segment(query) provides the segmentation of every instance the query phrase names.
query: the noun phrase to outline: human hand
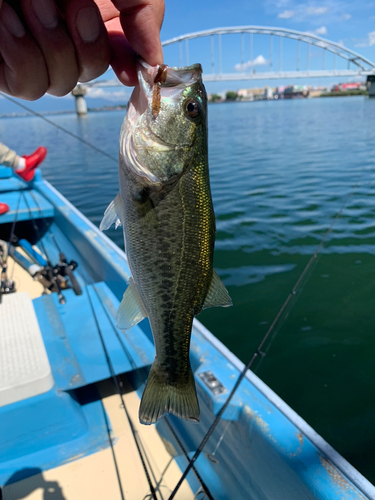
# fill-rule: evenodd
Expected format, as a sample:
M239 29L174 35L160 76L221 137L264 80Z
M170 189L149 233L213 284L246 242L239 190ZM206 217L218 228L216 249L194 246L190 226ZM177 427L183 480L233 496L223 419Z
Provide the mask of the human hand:
M52 95L59 96L65 95L73 89L78 81L85 82L104 74L110 63L122 83L132 86L136 84L135 54L137 53L152 66L164 62L159 34L164 14L164 0L10 0L6 3L0 0L0 90L19 98L33 100L42 96L47 92Z

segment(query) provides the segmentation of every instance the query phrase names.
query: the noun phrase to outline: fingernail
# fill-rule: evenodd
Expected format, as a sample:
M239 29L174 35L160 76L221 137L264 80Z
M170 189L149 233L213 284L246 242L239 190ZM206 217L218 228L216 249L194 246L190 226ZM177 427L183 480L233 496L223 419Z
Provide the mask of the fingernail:
M59 16L58 11L55 4L53 0L32 0L32 6L35 13L37 17L41 23L45 28L52 29L57 27L59 23Z
M8 4L4 3L1 10L1 18L3 23L8 30L14 37L18 38L22 38L26 33L24 28L16 13L14 11Z
M101 26L99 18L97 11L94 7L87 7L80 10L77 16L76 21L76 27L79 34L82 40L87 43L93 42L99 37L101 30Z

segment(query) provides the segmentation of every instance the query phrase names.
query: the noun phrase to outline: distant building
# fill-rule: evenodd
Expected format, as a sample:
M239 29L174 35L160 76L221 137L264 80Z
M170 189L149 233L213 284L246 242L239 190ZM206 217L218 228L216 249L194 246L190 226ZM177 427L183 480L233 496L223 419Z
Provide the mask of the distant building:
M254 95L252 91L254 89L240 89L238 92L238 97L243 101L253 101L254 99Z
M309 90L307 86L305 85L291 85L284 88L284 98L287 99L301 98L305 98L309 96Z
M261 99L264 99L264 88L252 88L250 89L239 89L238 94L239 98L243 101L249 101Z
M273 89L267 86L264 89L264 93L263 95L264 99L268 100L272 100L274 97L274 93Z
M349 82L347 83L340 83L336 85L333 86L331 91L334 92L354 90L360 90L365 89L365 83L363 82Z

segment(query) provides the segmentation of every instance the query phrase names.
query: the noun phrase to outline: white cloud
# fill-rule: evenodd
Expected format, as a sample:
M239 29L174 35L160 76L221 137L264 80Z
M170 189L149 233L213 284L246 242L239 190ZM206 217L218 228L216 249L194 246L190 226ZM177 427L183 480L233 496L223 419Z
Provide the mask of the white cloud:
M279 13L277 17L281 19L287 19L292 18L295 14L296 13L292 10L286 10L280 13Z
M368 47L375 46L375 31L374 31L367 34L367 39L357 40L357 44L356 42L355 47Z
M306 9L306 14L309 16L321 15L325 13L329 10L329 7L327 6L313 7L315 6L307 6Z
M337 43L340 45L345 46L344 41L345 40L339 40Z
M342 22L351 19L351 15L347 11L351 12L352 4L347 0L291 0L281 3L280 0L265 0L266 8L267 12L276 16L280 19L285 19L294 22L302 22L306 21L316 26L323 24L327 25Z
M306 33L308 34L319 35L327 35L328 32L326 27L324 26L321 27L311 31L307 31Z
M323 27L318 28L315 30L314 31L315 34L320 35L327 35L327 28L325 26L321 26Z
M368 43L369 41L368 45L370 46L374 46L375 44L375 31L368 33Z
M252 61L249 60L248 62L241 64L236 64L233 68L237 71L244 71L252 67L263 65L267 65L268 61L262 56L264 55L259 55Z
M124 89L118 90L110 90L102 88L92 87L88 87L87 92L87 98L99 98L107 100L117 102L121 100L126 101L130 98L130 92Z

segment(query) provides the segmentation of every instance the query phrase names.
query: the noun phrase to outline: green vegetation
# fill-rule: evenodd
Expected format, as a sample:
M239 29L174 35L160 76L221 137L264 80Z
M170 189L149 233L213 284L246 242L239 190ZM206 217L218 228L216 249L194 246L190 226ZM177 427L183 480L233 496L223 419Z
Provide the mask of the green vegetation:
M237 92L232 91L228 91L226 94L226 101L234 101L236 100L238 96Z
M360 90L354 89L353 90L343 91L335 91L321 94L321 97L327 97L346 96L367 95L368 95L368 91L364 90Z
M221 101L222 98L221 95L217 94L212 94L211 96L211 100L212 102L216 102Z

